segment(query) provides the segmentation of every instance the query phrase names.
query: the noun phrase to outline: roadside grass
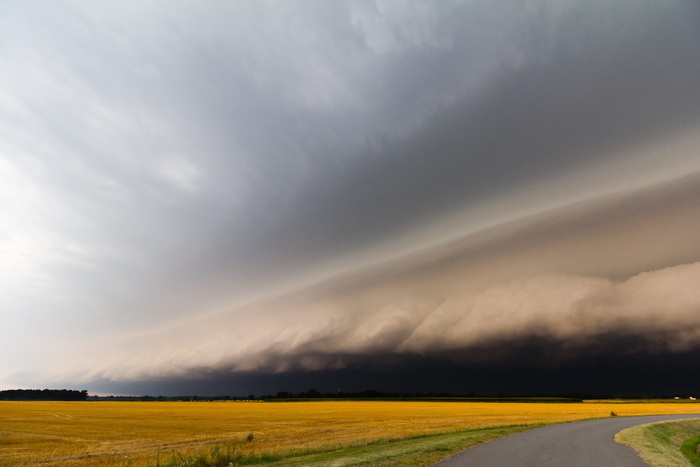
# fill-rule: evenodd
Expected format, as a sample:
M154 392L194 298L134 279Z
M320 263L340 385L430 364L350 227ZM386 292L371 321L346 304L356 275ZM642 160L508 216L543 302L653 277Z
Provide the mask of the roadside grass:
M691 463L693 466L700 467L700 455L699 451L700 447L700 434L691 438L685 439L681 445L681 451L684 455Z
M527 425L497 426L441 433L407 436L352 443L345 445L330 446L320 449L292 450L268 456L246 456L233 446L213 448L210 453L189 457L174 454L167 462L158 462L156 467L226 467L230 465L264 465L272 467L347 467L351 466L386 467L428 466L458 453L470 447L501 437L546 425L545 423Z
M654 467L661 467L700 466L700 459L697 454L697 445L700 440L700 419L686 419L670 421L658 422L634 427L623 430L615 436L615 442L628 445L635 449L646 462ZM692 454L691 458L687 457L685 453Z

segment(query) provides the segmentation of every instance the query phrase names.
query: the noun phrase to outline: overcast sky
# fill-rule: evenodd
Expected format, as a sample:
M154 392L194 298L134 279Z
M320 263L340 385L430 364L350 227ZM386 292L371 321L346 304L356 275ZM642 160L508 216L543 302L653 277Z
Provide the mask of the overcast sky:
M411 379L397 376L432 361L458 368L567 368L584 358L658 358L700 350L700 69L700 5L695 1L563 1L493 2L318 1L222 2L8 1L0 9L0 388L77 386L93 392L278 391L266 375L294 375L284 383L303 386L317 375L374 372L366 382L390 389L392 378L409 388Z

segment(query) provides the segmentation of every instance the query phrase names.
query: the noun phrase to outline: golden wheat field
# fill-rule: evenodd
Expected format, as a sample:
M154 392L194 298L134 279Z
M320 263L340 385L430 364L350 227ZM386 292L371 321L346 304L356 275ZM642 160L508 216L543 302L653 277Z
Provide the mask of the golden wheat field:
M273 403L250 402L0 402L0 466L34 465L125 466L153 465L174 452L192 455L217 443L236 442L250 455L305 449L428 432L441 432L488 426L552 422L610 416L611 410L620 415L699 413L700 406L692 403L616 403L612 402L556 403L434 402L336 401ZM245 442L251 432L255 440Z

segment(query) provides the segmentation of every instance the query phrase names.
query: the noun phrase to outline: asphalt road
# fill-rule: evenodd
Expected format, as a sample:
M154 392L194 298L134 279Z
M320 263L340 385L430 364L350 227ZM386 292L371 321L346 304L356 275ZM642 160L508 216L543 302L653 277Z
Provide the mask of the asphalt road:
M700 415L686 415L626 417L616 417L546 426L493 440L469 449L436 465L440 467L555 467L649 467L632 448L614 442L614 435L623 429L638 425L667 420L700 417Z

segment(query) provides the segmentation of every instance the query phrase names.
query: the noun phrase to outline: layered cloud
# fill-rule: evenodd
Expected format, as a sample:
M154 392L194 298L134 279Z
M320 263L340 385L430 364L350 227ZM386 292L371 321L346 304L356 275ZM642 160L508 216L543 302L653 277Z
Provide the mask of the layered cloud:
M693 240L700 228L700 176L695 175L649 188L599 198L494 227L415 255L336 277L295 293L258 302L225 314L202 316L189 323L120 343L126 351L111 348L109 353L89 362L90 374L71 373L73 377L122 380L145 380L151 378L198 378L204 375L247 372L288 372L372 368L390 373L400 359L418 357L464 365L508 365L514 363L548 367L566 366L576 360L603 357L669 355L700 349L700 246ZM538 358L523 363L524 353Z

